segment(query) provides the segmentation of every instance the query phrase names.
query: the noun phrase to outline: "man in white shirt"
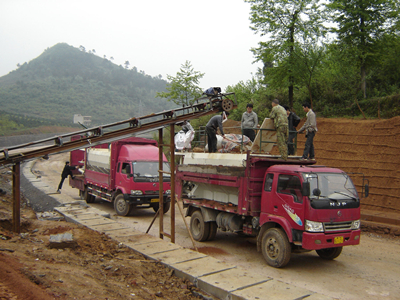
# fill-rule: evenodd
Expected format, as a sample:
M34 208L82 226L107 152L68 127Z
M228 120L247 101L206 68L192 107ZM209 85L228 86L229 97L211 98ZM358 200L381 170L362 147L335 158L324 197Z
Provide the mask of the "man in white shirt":
M305 103L302 105L303 109L307 114L306 113L307 119L304 125L296 132L300 133L304 131L306 132L306 139L305 148L301 159L304 160L315 160L315 155L313 141L315 135L317 131L316 115L315 114L310 107L310 103Z

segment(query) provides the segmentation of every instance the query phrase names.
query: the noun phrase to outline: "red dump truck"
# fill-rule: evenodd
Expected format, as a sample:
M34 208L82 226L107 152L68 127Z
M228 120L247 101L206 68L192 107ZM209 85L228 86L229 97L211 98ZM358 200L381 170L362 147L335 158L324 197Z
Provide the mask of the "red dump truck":
M343 246L360 244L360 198L352 181L346 173L338 169L314 165L315 161L301 161L297 159L282 160L273 156L260 154L200 153L184 153L176 171L176 192L187 208L186 216L191 216L190 231L196 241L206 241L214 238L218 229L257 237L257 249L262 252L267 263L274 267L283 267L289 262L292 252L315 250L322 259L333 259L339 256ZM368 186L363 183L363 190L368 196Z
M118 215L125 216L137 208L147 208L152 207L156 212L159 207L159 149L156 141L144 138L132 137L107 144L103 144L84 150L77 150L71 151L70 159L71 165L79 165L83 171L83 175L76 175L74 179L70 179L70 185L75 188L79 189L81 198L86 200L89 203L95 201L96 197L114 203L114 209ZM166 157L163 153L163 188L164 213L168 211L170 207L170 194L171 190L170 175L166 173L170 171L170 167Z

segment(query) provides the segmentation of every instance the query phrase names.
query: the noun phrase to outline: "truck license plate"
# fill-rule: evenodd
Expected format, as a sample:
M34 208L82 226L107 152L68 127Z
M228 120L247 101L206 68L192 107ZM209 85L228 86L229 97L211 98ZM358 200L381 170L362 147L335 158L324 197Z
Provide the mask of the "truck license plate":
M151 199L151 203L155 202L159 202L159 199L157 198L155 199Z
M338 236L334 238L334 244L342 244L344 239L343 240L343 236Z

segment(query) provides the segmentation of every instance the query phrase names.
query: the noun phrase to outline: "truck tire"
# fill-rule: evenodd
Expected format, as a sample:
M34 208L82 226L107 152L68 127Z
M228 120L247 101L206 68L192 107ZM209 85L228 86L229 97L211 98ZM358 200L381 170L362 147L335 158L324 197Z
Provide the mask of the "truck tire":
M271 266L279 268L285 266L289 262L291 255L291 247L289 242L285 233L282 229L278 228L271 228L266 230L262 238L262 245L261 245L263 256L267 263Z
M197 241L202 242L207 240L209 236L210 232L210 223L208 222L204 222L204 219L202 215L201 211L197 210L192 214L190 224L190 230L194 239Z
M129 214L131 206L124 198L123 194L118 194L114 201L114 209L117 214L121 216L126 216Z
M214 240L215 237L217 232L218 227L216 222L214 221L210 221L212 222L208 222L210 227L208 239L207 237L208 242L209 241Z
M95 202L95 196L94 196L90 194L89 193L87 187L85 187L85 191L83 193L83 198L87 203L91 203Z
M338 247L334 248L328 248L324 249L316 250L317 254L323 259L330 260L332 260L336 258L341 254L342 250L343 247Z
M166 202L168 203L164 203L163 208L163 212L164 214L168 212L170 208L170 202ZM157 212L159 209L159 203L154 203L151 205L154 211Z

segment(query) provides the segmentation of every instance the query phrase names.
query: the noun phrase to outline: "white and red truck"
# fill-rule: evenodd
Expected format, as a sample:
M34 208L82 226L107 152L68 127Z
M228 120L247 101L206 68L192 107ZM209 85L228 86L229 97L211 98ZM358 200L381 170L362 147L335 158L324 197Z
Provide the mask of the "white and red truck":
M144 138L134 137L129 138L80 150L71 151L70 158L70 164L76 166L80 166L83 171L83 175L78 175L77 169L74 171L76 175L74 179L70 178L70 185L75 188L79 189L81 198L86 200L89 203L95 201L96 197L114 203L114 209L118 215L125 216L137 208L147 208L152 207L154 211L158 211L160 198L159 173L159 149L156 141ZM165 155L163 153L163 181L162 185L163 195L162 197L164 212L168 211L170 207L170 201L171 185L169 171L170 173L170 165Z
M257 237L257 249L261 251L267 263L274 267L283 267L289 262L292 252L297 252L315 250L322 259L333 259L339 256L343 246L360 244L360 198L350 177L340 169L314 165L316 161L303 161L293 158L286 161L270 155L249 153L243 154L221 153L182 153L181 161L176 170L176 193L187 209L186 216L191 216L190 231L196 241L206 241L215 238L218 229ZM363 192L367 197L369 189L362 181Z

